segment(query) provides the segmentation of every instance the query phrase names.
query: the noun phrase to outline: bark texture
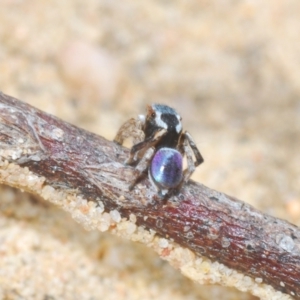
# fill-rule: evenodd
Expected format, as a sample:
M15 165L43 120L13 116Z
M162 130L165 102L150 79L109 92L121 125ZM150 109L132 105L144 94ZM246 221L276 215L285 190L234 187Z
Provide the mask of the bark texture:
M300 299L300 229L285 221L264 214L245 203L229 196L208 188L201 184L191 181L183 187L179 193L164 201L159 198L147 178L138 183L132 191L128 191L128 187L134 174L134 168L122 164L128 157L129 150L112 142L56 118L7 95L0 93L0 154L2 158L22 167L26 167L35 174L45 177L45 183L55 188L64 188L77 190L82 197L90 201L102 201L105 211L117 210L122 217L129 218L132 214L136 216L136 225L153 230L160 236L171 240L197 254L205 256L253 278L259 278L265 283L277 290L290 295L296 299Z

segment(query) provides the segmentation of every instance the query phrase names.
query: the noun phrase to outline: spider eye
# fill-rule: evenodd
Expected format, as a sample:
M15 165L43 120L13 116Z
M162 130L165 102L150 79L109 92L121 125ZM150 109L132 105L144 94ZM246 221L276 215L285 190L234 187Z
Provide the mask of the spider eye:
M156 115L154 111L151 115L151 118L155 118Z

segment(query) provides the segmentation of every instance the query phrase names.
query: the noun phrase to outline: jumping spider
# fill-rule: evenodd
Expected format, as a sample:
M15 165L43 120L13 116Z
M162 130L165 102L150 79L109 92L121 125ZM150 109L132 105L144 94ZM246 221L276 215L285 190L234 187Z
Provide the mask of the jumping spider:
M124 140L129 137L133 137L134 144L131 149L129 158L125 163L129 165L136 164L135 168L136 176L129 188L133 188L136 183L147 169L150 180L157 190L159 195L163 197L168 194L170 190L179 190L182 184L188 181L197 166L203 162L203 158L198 149L191 136L187 131L183 132L180 115L172 108L168 106L159 104L148 105L146 116L141 115L136 119L133 118L124 123L120 128L114 140L118 144L122 145ZM186 154L187 163L187 167L183 172L183 158Z

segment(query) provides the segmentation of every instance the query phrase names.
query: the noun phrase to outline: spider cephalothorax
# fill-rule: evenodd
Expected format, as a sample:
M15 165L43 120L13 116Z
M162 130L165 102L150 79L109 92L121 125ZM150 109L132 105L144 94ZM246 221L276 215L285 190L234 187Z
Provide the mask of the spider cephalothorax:
M162 196L166 195L170 189L176 189L189 179L196 167L204 161L190 134L182 131L181 117L174 109L168 106L159 104L154 104L147 107L147 116L141 115L136 119L131 119L122 125L117 134L114 141L120 144L128 137L133 136L134 144L130 152L130 156L126 162L128 164L138 163L135 168L137 172L137 176L131 185L131 189L145 170L148 170L149 178ZM187 169L183 171L183 158L186 154L187 162Z
M160 147L164 146L172 148L176 148L178 144L179 138L182 132L181 118L175 110L165 105L155 104L151 106L148 106L146 118L145 123L142 129L145 135L145 139L153 137L155 134L161 130L165 130L164 137L160 139L157 146Z

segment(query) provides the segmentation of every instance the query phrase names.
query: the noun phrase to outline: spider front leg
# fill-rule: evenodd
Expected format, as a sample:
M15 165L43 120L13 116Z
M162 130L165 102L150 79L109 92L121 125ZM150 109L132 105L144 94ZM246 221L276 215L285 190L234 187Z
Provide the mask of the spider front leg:
M204 162L204 160L201 154L191 136L188 132L184 132L182 137L180 141L181 145L179 145L179 149L185 153L187 158L187 169L184 171L183 180L184 183L188 181L197 166ZM194 154L195 160L194 162L193 156Z

